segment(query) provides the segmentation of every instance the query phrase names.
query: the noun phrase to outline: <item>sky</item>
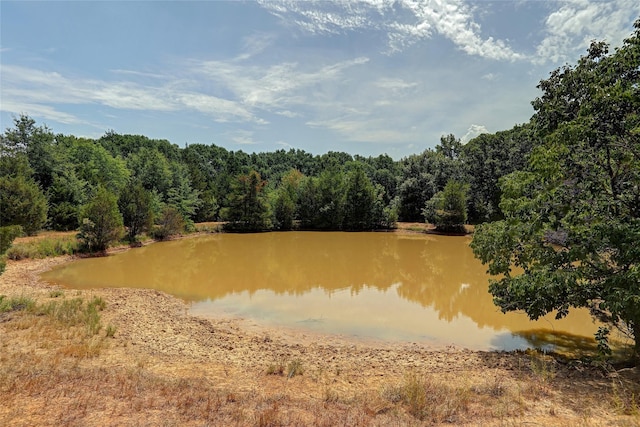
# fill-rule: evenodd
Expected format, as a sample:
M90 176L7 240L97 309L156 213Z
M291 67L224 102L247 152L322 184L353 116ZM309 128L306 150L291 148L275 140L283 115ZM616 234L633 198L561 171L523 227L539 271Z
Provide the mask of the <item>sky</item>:
M255 1L1 1L0 6L0 130L12 127L14 118L24 113L58 133L99 139L106 131L165 139L181 146L194 143L215 144L234 151L261 152L294 148L317 154L338 150L370 157L385 153L397 159L435 147L443 135L453 134L465 142L481 133L502 131L528 121L534 112L530 102L541 94L535 86L554 69L567 63L574 64L593 40L603 40L617 47L633 32L633 22L640 17L640 4L637 0L513 1L414 0L318 1L283 0Z

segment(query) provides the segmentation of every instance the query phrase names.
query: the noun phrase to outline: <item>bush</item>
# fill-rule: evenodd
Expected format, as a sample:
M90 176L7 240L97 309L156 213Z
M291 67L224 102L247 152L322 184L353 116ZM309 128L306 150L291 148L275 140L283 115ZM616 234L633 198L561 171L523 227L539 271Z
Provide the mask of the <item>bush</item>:
M16 177L0 177L0 220L0 224L17 225L22 226L25 233L29 235L33 235L43 227L47 218L47 200L43 192L33 180L32 180L20 176Z
M466 184L451 180L446 185L443 191L437 193L426 203L423 212L426 221L434 224L437 230L447 232L465 232L464 225L466 223L467 215L466 203L469 186Z
M106 250L111 243L120 239L123 233L123 219L118 209L117 200L115 196L103 187L99 187L95 195L91 201L81 209L81 215L82 221L78 238L81 241L82 249L92 252Z
M6 258L5 253L10 247L14 239L22 234L22 227L17 225L12 226L0 227L0 274L2 274L5 268L6 262Z
M165 207L160 216L157 224L152 233L152 238L159 240L165 240L174 235L182 233L185 229L185 220L175 207L171 206Z

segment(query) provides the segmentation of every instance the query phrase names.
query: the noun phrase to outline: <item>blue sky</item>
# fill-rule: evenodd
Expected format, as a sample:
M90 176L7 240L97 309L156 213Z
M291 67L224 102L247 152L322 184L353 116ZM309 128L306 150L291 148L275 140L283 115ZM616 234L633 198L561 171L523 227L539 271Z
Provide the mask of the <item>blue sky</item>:
M368 156L386 153L397 159L435 146L442 135L452 133L465 141L482 132L495 132L529 120L533 112L530 103L539 93L535 86L557 66L575 62L593 39L605 40L617 47L632 32L632 24L640 15L640 3L636 0L604 1L464 1L460 0L412 1L210 1L0 2L0 128L7 129L17 114L26 113L55 132L97 138L108 130L165 139L182 146L186 143L216 144L231 150L254 152L299 148L317 155L332 150Z

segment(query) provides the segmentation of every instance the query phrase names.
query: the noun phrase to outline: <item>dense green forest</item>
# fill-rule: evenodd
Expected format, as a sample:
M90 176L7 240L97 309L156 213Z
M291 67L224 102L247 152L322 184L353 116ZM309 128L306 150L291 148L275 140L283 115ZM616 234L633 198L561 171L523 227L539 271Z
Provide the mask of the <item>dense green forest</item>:
M525 310L533 319L555 310L561 318L573 307L588 307L598 318L627 332L635 342L635 356L640 355L640 121L640 19L630 37L611 54L606 44L594 42L577 64L558 68L537 86L543 94L531 102L535 112L530 121L501 132L481 135L465 144L453 135L444 135L434 148L396 161L387 155L364 157L336 151L316 156L301 150L249 153L206 144L190 144L183 148L167 141L109 131L98 140L58 134L23 114L0 137L0 250L20 231L30 235L42 229L77 230L87 250L103 250L125 229L131 243L144 231L161 238L193 228L194 222L227 221L229 229L240 231L285 230L296 228L318 230L366 230L394 227L396 221L430 221L448 231L466 223L487 223L477 228L473 248L477 256L502 278L489 288L502 310ZM597 336L605 349L609 330L603 327ZM525 273L511 276L513 264Z
M81 226L83 209L102 188L115 197L131 239L157 222L170 210L176 210L188 229L194 222L229 221L231 228L246 230L288 229L361 230L393 227L396 221L424 221L423 211L427 202L443 190L449 181L467 183L465 198L471 223L500 217L498 181L500 177L523 167L536 139L528 124L492 135L483 135L464 145L452 135L443 136L436 148L396 161L387 155L365 157L338 152L315 155L299 150L252 153L233 151L214 145L192 144L182 148L165 140L156 140L138 135L121 135L110 131L97 140L59 134L21 114L1 137L0 182L2 210L0 223L21 225L28 235L44 228L58 230L74 230Z

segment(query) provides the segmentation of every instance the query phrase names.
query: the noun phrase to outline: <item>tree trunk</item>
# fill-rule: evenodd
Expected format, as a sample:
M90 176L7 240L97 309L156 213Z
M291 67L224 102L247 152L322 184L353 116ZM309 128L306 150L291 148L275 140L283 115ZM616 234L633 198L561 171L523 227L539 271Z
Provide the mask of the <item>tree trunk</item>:
M637 365L640 364L640 318L634 319L633 324L633 328L634 348L634 352L632 357L632 361Z

